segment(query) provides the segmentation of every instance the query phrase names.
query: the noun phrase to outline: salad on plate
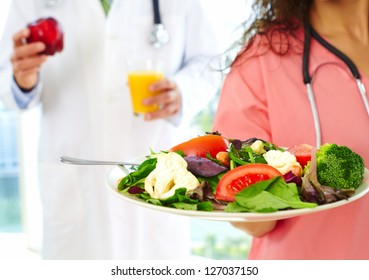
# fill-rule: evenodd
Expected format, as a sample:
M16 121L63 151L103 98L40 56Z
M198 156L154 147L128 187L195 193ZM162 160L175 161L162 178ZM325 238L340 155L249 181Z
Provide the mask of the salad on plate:
M363 182L365 170L363 158L348 147L330 143L324 144L318 148L305 144L300 144L293 147L279 147L274 144L261 139L253 138L245 140L228 139L217 133L210 133L189 140L171 148L166 151L154 152L146 156L142 163L136 167L132 167L128 174L118 180L117 187L118 192L134 197L146 203L164 207L169 207L183 210L204 211L220 211L238 213L246 212L255 213L270 213L295 209L311 208L350 198Z

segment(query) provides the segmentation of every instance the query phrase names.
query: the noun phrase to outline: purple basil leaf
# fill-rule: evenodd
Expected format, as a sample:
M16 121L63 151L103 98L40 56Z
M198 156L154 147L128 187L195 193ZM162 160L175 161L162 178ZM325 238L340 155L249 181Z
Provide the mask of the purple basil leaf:
M128 189L128 193L133 194L139 194L145 191L141 188L137 186L132 186Z
M229 170L227 168L214 162L209 159L201 157L195 156L186 156L188 157L184 157L184 158L188 165L187 168L190 172L196 176L209 177L211 177L217 175L222 172Z
M300 176L296 176L295 174L290 171L284 175L283 176L287 184L288 183L294 183L298 186L300 186L302 184L302 180Z

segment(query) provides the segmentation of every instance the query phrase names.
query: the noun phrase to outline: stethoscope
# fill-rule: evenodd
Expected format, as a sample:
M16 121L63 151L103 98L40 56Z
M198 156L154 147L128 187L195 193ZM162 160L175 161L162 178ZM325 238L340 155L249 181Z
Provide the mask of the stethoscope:
M169 42L169 34L163 23L162 24L160 9L159 4L159 0L152 0L153 8L153 13L154 19L152 32L151 30L150 35L150 42L152 46L156 49L160 49L161 48ZM45 6L45 7L50 8L56 7L60 5L63 0L42 0Z
M310 24L306 23L304 27L305 37L304 43L303 58L302 68L303 74L303 81L306 86L308 98L310 103L314 124L316 135L316 145L318 148L321 144L321 131L319 117L315 100L314 92L312 86L312 78L309 72L309 58L310 54L311 36L315 39L324 47L335 55L341 60L345 63L350 70L355 80L362 99L369 117L369 104L368 99L366 95L366 90L364 85L362 82L360 74L355 64L343 53L337 49L329 43L314 30Z
M161 48L169 42L169 34L162 22L161 17L159 6L159 0L152 0L153 6L154 24L153 29L150 35L150 41L153 47L157 49Z

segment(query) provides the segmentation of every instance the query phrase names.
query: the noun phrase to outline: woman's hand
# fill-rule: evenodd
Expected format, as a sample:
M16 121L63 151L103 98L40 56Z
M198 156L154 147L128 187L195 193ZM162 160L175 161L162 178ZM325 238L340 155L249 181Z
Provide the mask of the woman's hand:
M241 230L254 237L261 237L268 233L274 229L277 223L277 221L266 221L264 222L231 222L232 225L237 228Z
M181 107L181 95L178 86L174 82L167 79L164 79L154 83L150 87L150 91L158 91L161 93L153 97L147 98L142 102L146 105L152 105L156 104L160 106L158 111L145 114L145 120L152 120L162 118L168 118L173 116L179 112Z
M47 57L46 55L40 55L39 53L45 49L45 45L41 42L30 43L30 44L25 43L26 38L30 35L30 30L26 28L14 34L13 39L13 53L11 57L11 61L13 70L13 74L16 82L21 89L27 90L31 89L37 84L39 71L44 62L46 61Z

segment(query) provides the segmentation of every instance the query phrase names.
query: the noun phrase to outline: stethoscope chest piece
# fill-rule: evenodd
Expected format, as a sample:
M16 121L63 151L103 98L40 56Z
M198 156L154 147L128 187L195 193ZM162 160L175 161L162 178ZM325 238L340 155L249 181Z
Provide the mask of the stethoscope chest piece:
M163 24L159 23L160 24L154 24L153 29L151 33L151 37L150 41L154 48L159 49L165 45L169 42L169 34L167 30L165 29Z
M159 0L152 0L153 8L153 13L154 23L152 31L150 34L150 42L152 46L156 49L160 49L161 48L169 42L169 34L167 30L165 28L162 22L161 17L159 5Z

